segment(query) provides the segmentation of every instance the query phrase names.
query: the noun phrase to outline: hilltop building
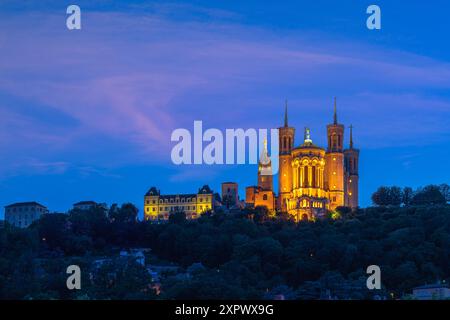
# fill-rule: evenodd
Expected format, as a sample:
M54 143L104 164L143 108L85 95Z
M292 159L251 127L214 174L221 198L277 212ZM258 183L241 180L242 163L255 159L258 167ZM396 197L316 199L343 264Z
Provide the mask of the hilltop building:
M21 228L25 228L32 224L35 221L41 218L43 215L48 213L49 211L46 207L36 202L20 202L5 206L5 221L11 225Z
M144 197L144 220L166 220L169 218L169 214L176 212L184 212L187 219L195 219L205 212L214 209L214 197L213 192L208 185L204 185L196 194L161 195L159 190L155 187L151 187Z
M229 208L239 205L239 203L238 184L234 182L224 182L221 187L222 187L221 201L223 205Z
M422 300L441 300L450 299L450 290L446 285L439 283L435 283L437 284L425 285L413 288L413 296L415 299Z
M352 126L350 126L350 139L349 148L344 149L344 125L338 122L335 98L333 122L327 126L327 149L323 148L313 143L310 130L305 128L303 142L299 145L295 146L295 128L289 126L288 121L287 104L285 109L284 126L279 128L279 148L278 197L273 193L272 176L268 177L260 175L262 170L271 170L270 161L267 160L267 146L265 145L258 169L258 186L246 188L246 203L253 205L266 205L270 211L275 208L279 211L288 213L298 220L312 220L325 214L327 210L333 210L340 206L346 206L354 209L358 207L358 189L359 175L358 171L359 157L359 150L354 148Z
M266 206L269 211L274 211L276 208L276 196L273 190L273 185L272 164L270 158L268 154L267 146L267 142L265 139L264 144L264 148L261 154L258 165L258 182L257 186L251 186L246 188L246 205L255 207L260 206Z

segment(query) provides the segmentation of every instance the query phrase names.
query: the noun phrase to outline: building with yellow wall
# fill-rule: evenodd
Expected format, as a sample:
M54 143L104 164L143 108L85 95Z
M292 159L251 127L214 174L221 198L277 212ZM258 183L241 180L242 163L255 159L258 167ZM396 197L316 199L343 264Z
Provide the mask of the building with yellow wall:
M151 187L144 197L144 220L167 220L170 214L176 212L184 212L187 219L193 219L197 218L206 211L212 211L214 208L214 199L213 192L206 184L195 194L161 195L159 190L155 187Z
M285 112L284 126L279 128L279 187L277 207L280 211L289 213L297 220L313 220L317 217L325 214L326 210L333 210L339 206L358 207L358 183L359 177L358 172L359 150L355 149L353 145L352 127L350 125L350 143L348 149L344 149L344 125L338 123L335 100L333 123L327 125L327 148L325 149L314 144L311 138L310 130L305 128L303 143L296 147L294 139L295 129L288 126L287 106Z

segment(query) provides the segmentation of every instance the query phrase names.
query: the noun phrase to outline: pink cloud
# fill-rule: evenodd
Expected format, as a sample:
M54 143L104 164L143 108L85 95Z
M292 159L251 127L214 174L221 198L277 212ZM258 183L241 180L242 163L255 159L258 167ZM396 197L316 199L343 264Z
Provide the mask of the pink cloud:
M80 139L108 137L108 143L128 146L132 152L129 162L163 161L169 157L171 131L178 127L191 125L194 119L207 120L207 126L233 127L276 126L281 122L272 118L281 114L283 99L297 90L299 95L291 98L292 113L300 122L321 117L319 121L328 121L322 114L330 109L332 96L340 95L346 120L359 122L361 141L367 145L383 145L401 142L407 144L426 133L436 138L446 130L449 106L447 98L424 95L422 90L450 88L450 64L419 56L360 43L323 41L312 45L305 36L293 33L281 36L275 32L221 21L208 23L172 21L160 15L103 13L89 13L84 17L83 30L74 32L66 31L59 16L35 12L25 17L46 22L38 25L24 23L24 17L0 15L0 28L9 30L0 37L0 43L9 43L0 54L0 93L13 96L27 104L51 111L56 110L78 123L68 130L47 127L0 101L0 115L8 125L8 129L0 128L0 147L14 153L22 145L45 144L56 156L66 150L92 148L96 145L79 145ZM212 12L211 15L227 17L227 12ZM417 128L417 116L423 125Z

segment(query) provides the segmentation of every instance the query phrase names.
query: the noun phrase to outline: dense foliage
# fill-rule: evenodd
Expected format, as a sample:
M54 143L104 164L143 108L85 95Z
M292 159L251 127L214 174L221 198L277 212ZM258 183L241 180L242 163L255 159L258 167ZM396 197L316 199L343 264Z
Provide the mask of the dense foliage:
M340 219L329 218L315 222L302 222L297 224L282 216L271 218L264 209L247 210L234 214L219 213L206 215L194 221L187 221L182 213L173 214L169 222L158 224L136 221L137 209L127 203L121 207L113 206L108 213L102 207L84 211L73 211L69 214L49 214L27 229L3 228L0 232L0 298L116 299L187 298L271 298L281 293L287 298L314 299L322 297L354 298L371 298L374 293L365 289L366 267L375 264L381 266L383 290L376 293L382 296L393 293L396 298L410 292L414 286L450 279L450 207L446 205L398 207L376 207L360 210L352 214L344 210ZM149 279L144 267L131 263L110 263L103 266L92 275L92 261L94 256L114 254L112 248L149 247L157 257L177 264L189 271L189 277L165 277L161 284L161 292L158 296L148 287ZM69 264L79 264L84 271L82 290L73 292L65 287L66 276L65 269ZM113 282L107 279L112 273L115 277Z
M442 184L440 185L429 185L414 191L411 187L405 187L402 189L397 186L388 187L384 186L379 187L376 192L373 193L372 197L372 201L375 205L384 206L415 205L426 205L445 204L446 202L450 202L450 186L446 184Z

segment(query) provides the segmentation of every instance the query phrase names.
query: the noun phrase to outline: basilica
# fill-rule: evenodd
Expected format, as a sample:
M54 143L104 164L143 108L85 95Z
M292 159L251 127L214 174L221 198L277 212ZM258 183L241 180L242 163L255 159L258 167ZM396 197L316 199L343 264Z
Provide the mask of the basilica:
M286 212L293 216L295 220L313 220L324 215L329 210L333 210L340 206L345 206L354 209L358 207L358 170L359 150L353 147L352 125L350 128L350 136L348 148L344 148L344 125L338 122L335 98L333 122L327 125L327 145L326 149L314 144L311 138L310 130L305 128L303 141L300 145L295 145L295 128L289 126L286 106L283 126L279 128L279 154L278 195L276 195L273 186L273 176L262 173L271 172L271 162L268 158L266 143L260 159L258 169L258 186L246 187L246 204L254 206L265 206L271 211Z

